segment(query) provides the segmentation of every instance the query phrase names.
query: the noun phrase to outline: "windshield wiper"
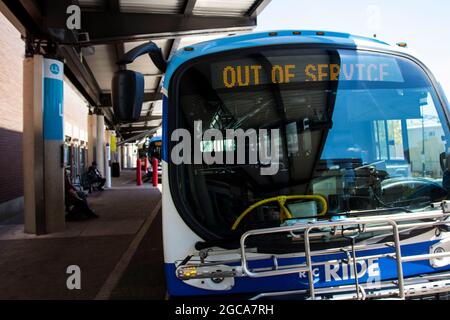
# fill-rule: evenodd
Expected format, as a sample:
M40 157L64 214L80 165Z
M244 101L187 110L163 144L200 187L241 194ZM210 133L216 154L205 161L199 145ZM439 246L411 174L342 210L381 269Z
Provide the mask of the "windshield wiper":
M417 205L424 204L424 206L430 205L433 201L427 196L422 196L410 199L403 199L395 201L390 203L386 203L383 201L374 193L375 198L383 207L388 208L400 208L398 207L406 208L411 207L411 205L415 204ZM409 204L404 206L400 204ZM421 202L419 201L422 200Z
M405 207L389 207L387 208L380 208L367 210L353 211L336 214L336 216L344 215L350 217L354 216L367 215L377 215L381 213L386 213L394 211L402 211L406 213L412 213L412 211Z

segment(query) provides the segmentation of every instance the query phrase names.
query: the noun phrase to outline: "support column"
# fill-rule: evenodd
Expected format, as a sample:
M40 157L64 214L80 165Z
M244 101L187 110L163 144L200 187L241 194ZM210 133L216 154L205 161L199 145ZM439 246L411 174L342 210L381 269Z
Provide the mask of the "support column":
M123 143L120 147L121 149L121 169L125 169L126 167L126 148Z
M108 130L105 137L106 142L105 151L105 163L104 161L105 169L105 176L106 180L105 187L107 188L111 188L111 132Z
M124 145L125 154L124 165L125 163L125 168L128 169L130 168L130 156L129 147L127 143L126 145Z
M124 169L126 168L127 160L126 161L127 157L127 152L126 147L123 143L120 147L121 151L121 168Z
M96 126L97 128L96 122L97 122L95 113L89 112L88 119L88 158L87 162L88 168L92 163L92 162L96 160L96 130L97 132Z
M65 212L64 189L64 174L63 151L64 141L63 114L63 93L64 67L63 63L57 60L45 58L44 61L44 143L45 147L44 164L45 198L46 220L46 233L62 232L65 228ZM54 191L59 189L59 193Z
M63 63L57 60L45 58L39 54L24 59L24 83L23 87L24 121L24 186L25 208L25 233L43 234L63 231L65 227L63 149L64 140L63 123Z
M97 167L100 172L104 177L105 175L105 164L104 166L105 159L104 155L105 151L104 150L105 146L104 139L104 133L105 129L104 124L104 117L101 113L97 113L96 118L96 155Z
M134 168L133 159L133 153L132 146L131 144L127 144L127 160L128 158L127 168L130 169Z
M119 164L120 169L123 169L123 146L121 145L117 147L117 157ZM120 142L119 138L117 141L118 142Z
M45 234L45 213L44 190L44 157L43 152L44 148L43 135L43 115L42 111L43 97L43 56L37 56L31 57L24 58L23 71L23 162L24 184L24 209L25 233Z

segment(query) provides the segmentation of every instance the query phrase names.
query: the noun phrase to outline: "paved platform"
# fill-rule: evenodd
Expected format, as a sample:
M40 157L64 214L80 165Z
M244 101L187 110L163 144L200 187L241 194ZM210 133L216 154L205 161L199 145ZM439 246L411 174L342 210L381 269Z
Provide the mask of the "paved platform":
M160 203L161 195L159 188L154 188L148 183L141 186L135 186L134 171L123 171L121 178L113 178L113 188L91 194L88 199L90 205L101 218L79 222L68 222L65 232L41 236L30 235L23 232L23 224L0 224L0 299L124 299L128 298L151 299L163 299L165 294L163 270ZM69 265L78 265L81 269L81 290L68 290L66 285L67 275L66 270ZM146 289L141 291L137 286L141 286ZM129 281L131 274L134 280Z
M112 292L110 299L156 299L161 300L166 298L166 290L164 278L164 263L162 241L162 236L161 232L162 224L161 214L159 213L143 239L118 284Z

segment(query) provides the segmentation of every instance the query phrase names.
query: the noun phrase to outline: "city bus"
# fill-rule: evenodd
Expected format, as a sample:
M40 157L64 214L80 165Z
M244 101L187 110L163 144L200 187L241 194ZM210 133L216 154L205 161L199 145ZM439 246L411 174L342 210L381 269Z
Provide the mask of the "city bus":
M149 164L148 169L147 176L151 177L153 173L153 168L151 162L154 156L158 161L158 177L161 178L162 170L161 160L162 152L162 137L160 136L153 136L153 137L149 139L148 144L147 155L150 162L150 166Z
M162 137L160 136L153 136L153 137L149 139L148 144L148 151L147 149L148 158L156 157L159 160L157 161L161 161L161 157L162 151L161 153L162 141Z
M449 106L441 86L426 66L412 54L404 43L392 44L377 39L326 31L285 30L237 35L205 42L180 49L167 63L163 86L162 216L165 269L168 294L172 297L224 295L254 299L312 299L445 298L450 288L450 204L447 200L450 191L449 130Z

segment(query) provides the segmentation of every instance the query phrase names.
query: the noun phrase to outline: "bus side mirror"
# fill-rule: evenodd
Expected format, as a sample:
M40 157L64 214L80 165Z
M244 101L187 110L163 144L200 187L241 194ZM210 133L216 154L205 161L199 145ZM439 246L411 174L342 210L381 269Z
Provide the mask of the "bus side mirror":
M141 73L130 70L119 70L114 75L112 82L112 103L115 114L120 122L132 122L139 119L142 107L144 95L144 78Z

